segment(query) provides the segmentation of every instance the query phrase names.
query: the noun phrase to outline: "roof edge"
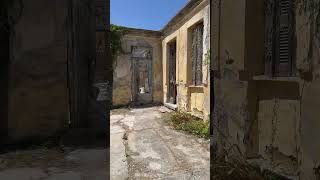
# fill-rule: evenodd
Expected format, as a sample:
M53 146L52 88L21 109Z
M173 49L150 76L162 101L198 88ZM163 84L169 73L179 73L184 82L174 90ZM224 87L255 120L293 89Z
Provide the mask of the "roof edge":
M144 29L134 28L121 26L121 32L124 34L128 34L143 35L159 36L162 36L162 32L161 31L151 30Z
M160 31L163 32L172 25L178 22L183 19L183 15L190 9L193 9L191 8L198 6L202 2L205 0L189 0L189 2L181 9L180 10Z

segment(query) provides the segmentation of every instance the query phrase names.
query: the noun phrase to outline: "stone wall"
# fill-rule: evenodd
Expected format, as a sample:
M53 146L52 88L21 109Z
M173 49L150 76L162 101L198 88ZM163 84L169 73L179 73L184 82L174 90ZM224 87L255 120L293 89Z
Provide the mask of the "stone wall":
M299 167L301 179L314 179L319 178L319 169L320 153L319 155L320 144L316 139L320 134L319 130L320 126L319 118L320 96L320 41L316 38L319 34L316 36L315 26L320 26L315 24L315 20L311 22L309 16L310 11L302 14L297 7L296 12L296 62L299 75L298 74L299 82L299 91L300 97L298 100L300 110L298 136L298 150L299 155L298 158L300 167ZM319 11L313 11L316 12L314 17L319 17Z
M15 140L27 137L41 137L51 135L56 132L64 129L67 125L69 116L68 113L68 100L69 102L67 87L67 43L66 30L67 2L63 0L45 0L29 0L23 1L23 6L22 15L11 33L11 48L9 95L9 106L8 119L9 137ZM10 13L17 14L12 9Z
M113 106L128 105L134 101L133 96L133 83L136 83L132 79L133 74L132 55L132 46L144 47L148 47L152 48L152 81L153 93L152 97L153 99L153 103L161 103L163 95L162 94L162 80L161 47L161 43L160 39L161 37L161 33L156 31L143 30L139 29L125 28L122 32L121 45L122 43L122 53L119 55L114 63L113 84Z
M95 83L102 83L109 80L105 77L113 77L106 74L111 70L106 70L111 58L108 57L106 38L105 23L109 24L107 20L106 8L101 10L97 13L97 6L105 7L108 3L102 0L93 1L83 0L76 1L54 0L20 0L9 1L8 8L9 17L15 17L15 23L10 24L10 41L8 51L10 55L10 60L8 71L8 115L4 129L7 129L6 142L10 143L18 141L37 141L67 130L69 125L75 128L91 128L98 132L106 132L106 122L108 108L105 103L92 101L95 92L91 92ZM103 38L103 54L95 46L95 35L99 39ZM101 32L97 32L99 21L103 22ZM103 96L110 97L110 93Z

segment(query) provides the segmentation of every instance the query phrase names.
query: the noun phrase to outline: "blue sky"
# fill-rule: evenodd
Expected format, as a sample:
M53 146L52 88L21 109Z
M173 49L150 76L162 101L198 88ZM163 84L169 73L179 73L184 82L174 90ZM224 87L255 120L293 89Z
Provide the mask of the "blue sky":
M138 28L153 30L159 30L165 26L171 18L175 16L180 9L184 7L188 0L110 0L111 2L110 6L111 10L111 23L113 24L125 26L127 27Z

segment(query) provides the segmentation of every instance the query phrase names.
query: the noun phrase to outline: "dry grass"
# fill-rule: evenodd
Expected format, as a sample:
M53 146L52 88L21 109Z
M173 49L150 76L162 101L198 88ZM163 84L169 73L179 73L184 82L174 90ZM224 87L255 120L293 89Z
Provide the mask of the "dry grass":
M229 151L225 151L222 153L216 158L211 162L212 169L211 174L211 179L216 180L290 180L286 178L269 171L265 170L261 171L261 169L248 163L243 156L244 155L239 154L237 149L236 148L237 151L233 152Z
M244 162L238 159L229 159L225 157L226 158L218 158L213 161L212 168L212 179L215 180L265 180L265 178L260 174L259 170L252 166L251 166Z

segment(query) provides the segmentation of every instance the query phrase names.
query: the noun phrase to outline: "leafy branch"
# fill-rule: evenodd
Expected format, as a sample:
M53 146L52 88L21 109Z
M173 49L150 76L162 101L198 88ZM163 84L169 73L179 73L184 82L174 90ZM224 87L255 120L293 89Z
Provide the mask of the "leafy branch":
M123 27L121 26L119 26L112 24L110 26L110 45L113 61L114 63L120 53L122 53L122 47L121 40Z

